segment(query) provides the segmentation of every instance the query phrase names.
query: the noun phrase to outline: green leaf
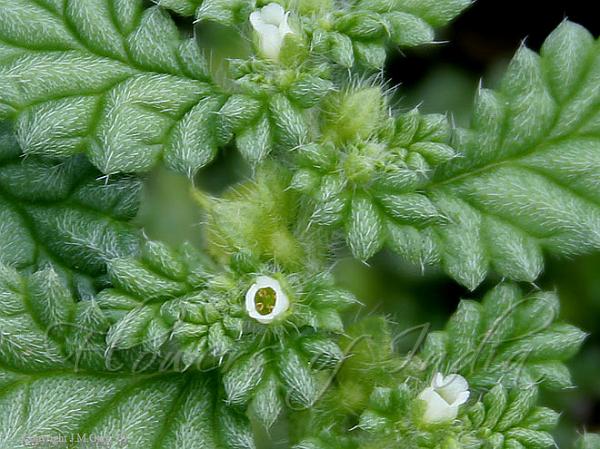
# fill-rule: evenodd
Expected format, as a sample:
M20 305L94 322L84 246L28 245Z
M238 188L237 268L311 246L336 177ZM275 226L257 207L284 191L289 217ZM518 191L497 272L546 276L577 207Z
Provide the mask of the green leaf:
M151 376L129 375L112 375L90 373L38 371L32 374L10 371L0 367L0 416L3 424L0 434L1 441L8 447L23 447L46 438L57 439L72 435L112 442L117 447L184 449L196 447L200 443L215 449L251 449L255 447L250 427L244 416L230 410L217 398L214 381L209 376L173 375L156 374ZM80 442L74 436L74 441L64 447L82 447L90 443Z
M309 108L318 104L321 99L334 89L334 85L331 81L312 75L305 75L291 85L288 94L291 100L297 103L304 108Z
M172 10L177 13L183 16L193 16L199 6L203 2L200 0L158 0L154 3L163 8Z
M266 362L265 358L263 354L252 354L236 362L232 369L227 372L223 379L224 387L228 401L234 404L244 403L248 402L249 397L252 392L261 382L264 376L264 370Z
M386 53L384 48L377 43L354 42L354 50L358 61L365 67L376 70L380 70L384 67L386 59Z
M428 370L434 372L458 372L467 378L473 388L490 388L499 383L510 389L537 381L548 388L559 389L570 387L570 375L564 363L578 351L586 336L581 330L558 320L558 299L554 293L536 293L525 296L515 285L501 284L486 295L482 302L462 301L447 325L445 331L431 334L422 351L422 357L429 362Z
M262 161L272 150L271 126L266 114L237 135L236 142L238 149L244 158L254 165Z
M334 62L344 67L353 67L355 59L364 67L377 70L383 67L386 57L386 44L390 43L402 47L411 47L433 42L435 37L434 28L445 25L471 4L471 0L450 0L436 1L396 0L392 1L370 0L363 0L352 4L342 11L333 11L333 30L326 29L330 50L329 55ZM317 34L317 48L321 36Z
M540 56L523 47L514 58L498 92L480 89L477 96L471 128L457 131L454 146L461 156L441 166L425 192L439 211L449 219L449 224L434 227L438 252L445 271L471 290L477 287L491 270L508 279L531 282L536 279L543 268L542 250L562 256L573 256L600 248L600 92L600 45L582 27L566 21L551 34L543 46Z
M348 36L338 33L329 33L330 49L330 56L333 61L343 67L349 68L353 66L354 62L354 57L352 44L352 40Z
M426 196L415 193L408 193L406 194L383 194L378 199L387 213L393 218L400 222L423 226L433 222L444 222L443 216L437 208Z
M283 401L278 393L278 383L274 378L270 377L257 389L253 400L250 406L250 410L263 425L267 430L272 426L284 407Z
M424 269L424 265L432 265L438 263L440 258L437 252L438 246L431 232L420 232L415 227L397 225L393 223L389 223L387 229L387 242L390 248L411 263Z
M382 242L382 225L380 216L378 211L369 198L358 196L352 200L350 216L348 223L347 236L349 246L355 258L365 261L378 251Z
M363 39L376 38L381 36L384 31L384 27L377 14L370 12L361 12L355 13L345 14L338 19L337 28L344 33L353 38Z
M31 313L27 301L29 289L24 280L15 270L4 265L0 264L0 327L2 331L2 337L0 341L0 361L2 369L27 370L45 369L49 370L61 368L65 363L64 348L60 343L52 339L47 331L52 323L62 323L59 313L54 313L50 316L45 313L51 308L53 313L63 308L63 304L59 307L50 302L50 294L46 303L36 295L32 302ZM67 309L74 307L74 303L69 295L64 305Z
M289 349L280 356L279 364L282 380L287 388L287 399L294 403L298 404L299 406L308 408L312 406L316 401L320 392L313 376L302 357L295 350Z
M535 385L530 385L517 392L510 398L502 416L495 427L500 430L506 430L522 421L535 405L538 398L538 393Z
M78 153L86 153L95 166L105 174L147 171L161 159L171 168L190 175L210 161L215 155L217 142L211 115L223 104L208 79L206 63L194 38L180 38L180 32L168 14L157 6L143 10L142 1L94 0L83 2L72 0L56 3L28 0L0 1L0 79L3 87L0 98L4 115L15 119L18 138L25 153L63 157Z
M218 113L221 120L221 127L223 128L220 132L225 138L222 140L227 140L234 131L242 131L252 120L256 118L261 109L261 103L257 100L249 96L240 94L236 94L229 97Z
M343 191L346 186L345 180L335 175L330 175L323 178L316 195L318 200L312 217L317 223L327 225L338 222L342 217L342 213L346 205L343 196Z
M124 372L118 358L113 366L106 346L97 348L93 355L100 364L89 364L93 332L100 332L103 328L90 329L90 324L69 318L94 301L74 302L58 278L48 270L36 273L30 278L22 277L13 269L0 265L0 368L0 439L6 447L23 447L25 439L52 438L73 434L111 438L127 438L127 443L120 442L120 446L146 448L156 447L179 449L197 447L198 440L218 449L255 448L246 418L226 406L218 395L215 380L211 374L183 375L165 372L137 373ZM60 334L55 332L58 326L69 324ZM67 447L80 447L77 443ZM77 334L82 340L73 339Z
M389 28L390 38L393 42L402 47L410 47L432 42L434 38L434 31L425 21L413 15L398 11L393 11L385 15L386 22Z
M293 105L285 95L275 95L270 100L269 106L272 120L274 123L275 132L280 142L289 148L294 148L301 144L306 143L308 136L308 125L305 118L302 114L300 110Z
M58 340L62 340L69 331L68 326L75 312L75 305L70 291L51 268L46 269L35 273L30 277L28 285L29 295L28 301L32 314L36 316L41 324L46 328L49 334Z
M397 9L414 15L421 18L433 26L437 27L445 25L453 19L472 3L471 0L396 0Z
M485 442L500 441L500 447L516 447L547 448L555 445L554 439L550 433L556 426L558 419L558 414L550 409L536 406L538 395L537 387L532 384L517 390L507 391L499 384L483 396L483 422L475 431L486 435ZM506 442L507 446L502 446L502 441Z
M600 435L590 433L586 433L580 437L575 445L576 449L596 449L600 448Z
M6 122L0 126L0 248L0 259L3 263L22 269L41 269L51 262L60 275L69 277L78 288L85 288L86 276L98 276L106 272L106 263L109 259L137 252L139 241L137 231L128 223L137 213L142 182L134 178L117 176L105 179L80 155L62 161L34 156L21 159L19 149Z
M245 22L248 18L251 12L255 7L255 2L252 0L204 0L196 11L196 18L200 21L209 21L228 26L233 26ZM197 0L192 0L197 3Z

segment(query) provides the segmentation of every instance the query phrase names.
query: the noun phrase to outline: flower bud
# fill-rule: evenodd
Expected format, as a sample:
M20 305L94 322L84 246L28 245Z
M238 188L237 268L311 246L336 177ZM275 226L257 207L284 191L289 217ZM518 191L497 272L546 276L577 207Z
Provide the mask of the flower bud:
M252 26L258 35L260 52L266 59L278 60L284 38L288 34L294 34L288 23L289 12L285 12L283 8L277 3L270 3L264 7L251 13L250 20Z
M422 417L423 422L431 424L450 422L457 417L460 405L466 403L470 394L466 379L457 374L452 374L445 377L440 373L436 373L432 381L431 386L426 388L419 394L418 398L425 403L425 410Z

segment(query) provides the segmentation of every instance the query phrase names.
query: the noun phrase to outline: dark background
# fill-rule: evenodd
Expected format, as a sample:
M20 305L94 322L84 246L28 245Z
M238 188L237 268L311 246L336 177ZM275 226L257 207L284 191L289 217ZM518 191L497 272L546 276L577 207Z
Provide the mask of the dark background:
M394 82L410 87L415 85L436 66L447 64L456 65L478 77L484 74L500 60L508 60L523 41L531 49L538 50L545 39L565 18L585 27L597 37L600 32L600 0L569 0L553 2L529 0L478 0L446 29L441 32L438 39L448 43L424 50L413 51L391 58L387 72Z
M437 37L445 43L393 55L386 69L386 76L392 79L392 85L399 85L400 108L419 104L424 112L449 112L454 121L460 125L467 125L474 92L480 81L488 87L493 87L500 77L511 57L522 43L535 50L539 50L545 38L565 19L581 24L597 37L600 33L600 0L548 2L527 0L479 0ZM561 296L562 317L590 333L581 353L570 362L576 389L558 393L547 394L543 399L546 404L564 412L558 436L559 447L569 447L576 434L574 430L600 431L600 255L591 255L568 260L549 259L545 272L536 285L544 289L557 290ZM474 292L469 292L438 272L429 272L423 277L416 276L415 269L405 266L391 254L381 254L369 270L349 262L347 269L361 273L373 282L353 287L374 300L377 295L384 295L388 297L384 307L403 327L431 321L434 327L440 327L454 310L460 298L478 298L499 280L493 278ZM403 287L390 295L390 290L378 286L399 285ZM536 288L524 285L524 290Z

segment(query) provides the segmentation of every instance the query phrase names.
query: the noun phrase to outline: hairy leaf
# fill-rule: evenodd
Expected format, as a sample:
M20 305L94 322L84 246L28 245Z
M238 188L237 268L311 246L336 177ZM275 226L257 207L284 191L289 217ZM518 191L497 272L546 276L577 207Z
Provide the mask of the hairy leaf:
M79 434L80 438L110 438L114 447L133 448L168 448L179 449L199 447L237 449L254 447L253 439L244 417L227 408L216 392L215 381L210 375L182 375L165 372L135 373L119 371L120 365L111 365L105 346L97 338L101 325L94 329L89 320L79 320L95 307L94 301L74 302L66 288L52 271L39 272L30 278L22 277L10 268L0 265L0 423L0 442L3 447L20 448L60 443L59 438ZM83 447L87 442L75 440L63 447ZM52 332L69 322L73 324L58 332Z
M0 1L0 117L14 117L19 140L25 153L61 157L84 152L104 174L147 171L162 158L169 167L190 175L211 160L216 152L216 136L210 124L213 113L222 105L207 77L205 61L194 38L183 38L169 15L158 7L143 9L141 0L122 1L116 0L61 0L54 2L34 0Z
M600 43L581 27L565 21L546 41L539 56L524 47L520 49L510 66L498 92L482 89L478 92L471 128L458 131L454 146L462 155L438 169L435 178L428 188L428 195L440 212L450 220L448 224L434 227L434 244L445 271L471 290L480 284L490 270L510 279L528 281L535 280L543 268L542 249L567 257L600 248ZM430 231L417 237L414 230L406 228L403 232L392 231L388 237L404 256L428 254L431 243ZM421 263L428 262L423 255Z
M575 446L576 449L596 449L600 447L600 435L590 433L586 433L579 438Z
M166 9L170 9L174 11L179 14L186 16L193 16L196 10L202 2L201 0L157 0L155 3L162 7Z
M107 179L98 178L102 175L81 156L75 156L63 161L33 156L23 158L7 123L1 123L0 131L0 262L22 269L41 269L49 262L60 272L70 277L77 288L86 289L86 276L99 276L106 272L106 263L109 259L137 252L139 238L135 229L128 223L137 213L141 188L140 180L128 177L118 176Z
M20 448L40 446L49 447L68 438L66 447L80 448L89 446L90 441L102 441L110 447L139 448L191 449L201 447L220 449L250 449L255 447L252 434L244 416L228 409L215 393L214 381L208 376L163 374L147 376L125 375L117 376L80 372L49 371L17 372L0 368L0 418L3 424L0 430L0 441L5 447Z
M265 427L271 426L287 402L298 407L310 407L320 395L320 371L334 369L344 356L336 341L344 327L338 311L355 300L346 292L334 287L328 275L306 272L284 274L267 265L257 264L241 255L236 256L231 270L220 268L188 245L176 251L158 242L144 242L141 257L113 259L109 264L109 276L113 286L99 293L95 300L109 323L105 331L108 350L119 356L127 366L145 365L148 357L149 370L159 366L170 370L196 372L215 368L221 373L225 396L230 404L249 408ZM251 316L244 302L247 292L257 280L257 273L279 281L290 303L290 308L281 318L272 322L261 323Z
M350 67L357 61L362 66L373 69L383 68L386 57L385 49L386 43L401 47L411 47L433 42L435 37L435 28L445 25L471 4L470 0L417 1L411 0L394 0L390 1L372 0L361 0L351 3L347 9L334 12L333 30L327 30L321 39L327 42L331 58L340 65Z
M534 381L553 389L562 389L572 386L570 375L563 363L576 353L585 338L585 333L573 326L558 321L559 305L557 296L553 293L540 292L525 296L514 285L500 285L486 295L481 304L473 301L462 301L443 332L433 332L428 337L422 351L422 357L427 361L428 371L457 372L465 376L473 387L490 388L499 383L511 388Z

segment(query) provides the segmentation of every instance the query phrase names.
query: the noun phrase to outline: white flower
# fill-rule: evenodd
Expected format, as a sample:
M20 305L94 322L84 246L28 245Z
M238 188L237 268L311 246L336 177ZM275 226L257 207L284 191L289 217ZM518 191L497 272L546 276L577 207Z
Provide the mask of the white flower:
M435 423L448 422L454 420L458 414L459 406L467 402L470 395L468 383L465 378L457 374L451 374L445 377L440 373L436 373L432 381L431 386L424 389L417 398L420 399L426 403L426 408L423 416L423 420L428 423Z
M289 306L289 301L286 294L283 291L280 284L277 280L267 276L258 276L255 283L248 290L245 297L245 307L250 317L263 324L268 324L275 320L288 310Z
M259 42L260 50L263 56L269 59L277 60L279 55L284 38L287 34L292 34L293 32L288 23L289 12L285 12L279 4L271 3L258 10L255 11L250 14L250 21L252 26L259 36Z

